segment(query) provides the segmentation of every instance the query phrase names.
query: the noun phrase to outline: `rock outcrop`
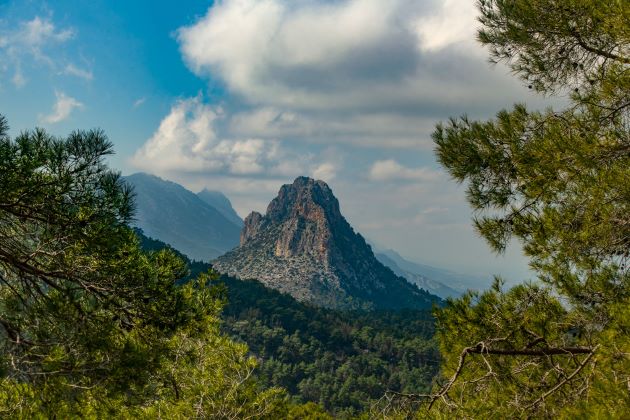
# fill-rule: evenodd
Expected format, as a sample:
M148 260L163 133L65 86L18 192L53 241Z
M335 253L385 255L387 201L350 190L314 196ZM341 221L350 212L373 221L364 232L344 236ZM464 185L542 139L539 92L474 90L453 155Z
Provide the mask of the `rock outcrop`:
M256 279L268 286L290 294L300 300L327 307L384 309L403 308L428 308L439 299L396 275L376 259L371 248L360 234L355 232L340 212L339 203L326 183L301 176L290 185L283 185L277 197L270 203L264 216L253 211L245 220L240 239L240 246L217 259L213 267L220 272L244 279Z

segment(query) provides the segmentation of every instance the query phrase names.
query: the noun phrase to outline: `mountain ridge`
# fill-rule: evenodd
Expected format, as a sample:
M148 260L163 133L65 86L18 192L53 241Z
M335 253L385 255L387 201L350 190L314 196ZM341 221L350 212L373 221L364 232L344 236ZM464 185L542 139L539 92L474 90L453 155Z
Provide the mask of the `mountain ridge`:
M238 245L241 226L223 215L220 211L198 196L177 183L144 173L136 173L123 178L133 187L136 197L136 215L133 225L141 229L149 236L160 239L194 259L198 260L209 261Z
M492 276L485 277L480 275L469 275L443 268L436 267L429 265L413 261L402 256L394 250L390 249L383 249L373 246L376 256L382 255L390 260L402 270L417 275L422 276L432 281L437 282L457 291L461 294L469 290L486 290L492 283Z
M423 275L406 270L402 268L390 257L382 253L375 252L375 257L383 264L391 269L396 275L403 277L416 286L440 297L444 299L451 297L459 297L462 293L462 291L452 288L440 282L434 280Z

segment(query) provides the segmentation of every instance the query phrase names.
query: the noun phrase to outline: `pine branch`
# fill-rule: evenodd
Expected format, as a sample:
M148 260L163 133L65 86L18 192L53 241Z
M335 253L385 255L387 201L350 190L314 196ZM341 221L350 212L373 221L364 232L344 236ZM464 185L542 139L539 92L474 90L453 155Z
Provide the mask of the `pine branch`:
M525 408L529 409L533 408L543 401L561 387L570 381L584 368L595 353L599 345L596 345L591 351L584 359L573 373L557 384L552 388L539 397L539 398L527 407Z

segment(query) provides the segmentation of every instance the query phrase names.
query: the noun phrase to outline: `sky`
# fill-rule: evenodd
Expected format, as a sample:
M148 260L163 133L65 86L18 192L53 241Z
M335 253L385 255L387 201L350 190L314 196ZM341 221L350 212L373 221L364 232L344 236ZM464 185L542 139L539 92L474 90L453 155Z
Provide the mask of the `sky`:
M497 257L471 227L472 212L465 199L465 185L456 184L435 160L431 135L436 123L465 114L474 119L490 119L500 110L519 102L538 109L551 103L534 95L502 65L489 65L487 51L475 42L476 12L473 0L233 0L130 1L0 0L0 114L7 116L13 134L39 126L60 137L76 129L103 128L115 146L116 154L109 159L109 165L127 175L142 170L179 183L196 192L206 187L226 193L242 218L252 211L263 211L282 185L303 174L327 181L340 201L343 213L355 229L380 247L393 249L409 259L465 273L489 276L499 274L512 283L531 277L518 243Z

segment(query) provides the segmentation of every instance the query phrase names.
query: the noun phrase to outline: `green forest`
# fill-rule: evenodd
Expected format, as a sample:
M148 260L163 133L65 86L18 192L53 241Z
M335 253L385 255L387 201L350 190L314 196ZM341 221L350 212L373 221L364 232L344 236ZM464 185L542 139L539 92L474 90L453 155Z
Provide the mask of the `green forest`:
M314 403L339 418L349 418L369 411L388 391L403 393L419 393L428 392L439 367L439 355L436 342L432 339L435 333L433 316L430 311L407 310L366 312L362 311L344 312L310 306L299 302L290 296L265 287L260 282L253 280L244 281L224 276L215 280L215 287L222 291L226 304L222 312L222 331L236 341L245 343L251 352L261 361L256 373L263 387L283 387L294 403ZM181 281L188 281L212 269L209 264L189 260L181 254L191 272ZM148 238L138 231L144 249L155 252L169 247L159 241Z
M521 243L537 280L507 289L499 277L488 291L471 292L428 311L341 312L307 306L257 283L218 276L207 264L196 262L129 227L134 217L134 191L105 163L113 145L102 130L77 130L62 139L38 128L10 137L8 121L0 115L0 418L267 418L271 419L380 418L627 418L630 411L630 51L630 8L626 0L479 0L479 42L488 48L491 62L507 64L515 76L536 93L560 99L561 109L531 110L520 104L498 112L491 121L475 121L464 115L439 124L433 132L436 158L453 179L466 187L475 229L498 254L514 241Z

